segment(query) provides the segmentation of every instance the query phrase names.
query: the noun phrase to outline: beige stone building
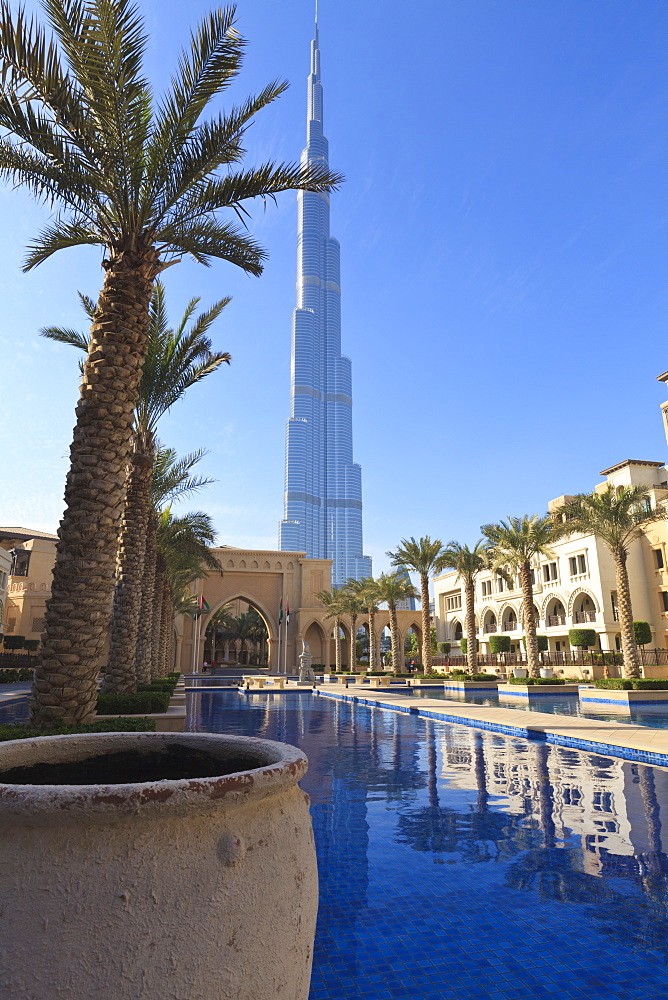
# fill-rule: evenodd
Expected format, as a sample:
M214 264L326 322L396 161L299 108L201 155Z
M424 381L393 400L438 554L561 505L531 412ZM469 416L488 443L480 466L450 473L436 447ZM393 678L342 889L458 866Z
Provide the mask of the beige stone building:
M538 560L533 572L535 605L539 633L547 636L550 652L569 652L568 631L575 627L592 628L597 634L597 649L617 652L621 647L616 597L615 566L607 547L596 537L577 534L554 544L554 558ZM665 515L648 528L643 538L632 543L627 562L634 618L650 623L653 639L647 648L668 649L668 538ZM523 652L522 595L518 578L509 586L500 576L484 571L476 581L475 604L476 626L480 652L488 653L490 636L501 633L511 638L511 652ZM600 490L628 485L648 485L652 506L661 508L668 503L668 470L663 462L628 459L600 472L606 478L594 488ZM455 654L460 640L465 634L465 600L463 586L454 571L437 576L434 583L436 627L438 640L450 640ZM548 510L554 515L571 497L566 495L548 502Z
M0 559L9 560L10 564L3 618L4 632L9 635L22 635L29 639L39 639L44 628L45 603L51 595L51 582L55 557L55 549L58 539L56 535L20 527L0 527Z
M244 602L257 610L265 622L269 638L269 669L273 672L293 671L297 667L303 639L308 643L314 664L329 669L335 666L334 623L326 617L326 611L317 599L317 593L331 588L331 560L309 560L304 552L289 552L277 550L252 550L223 546L213 550L222 567L222 572L210 572L198 581L194 596L203 597L209 610L196 621L180 615L176 624L176 665L181 671L200 670L203 663L206 630L212 615L224 605L236 602ZM420 612L413 610L397 611L402 643L409 629L420 635ZM381 610L376 616L378 646L384 628L389 625L389 613ZM290 621L287 627L285 617L281 630L281 654L279 663L278 618L281 599L285 616L290 607ZM342 624L343 662L347 663L350 625L344 620ZM360 614L357 623L358 628L368 629L368 617Z

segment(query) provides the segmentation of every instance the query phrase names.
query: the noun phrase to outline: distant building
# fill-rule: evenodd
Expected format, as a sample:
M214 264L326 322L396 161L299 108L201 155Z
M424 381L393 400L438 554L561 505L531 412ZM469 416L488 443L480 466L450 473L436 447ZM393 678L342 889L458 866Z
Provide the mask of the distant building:
M298 243L297 306L293 314L290 417L287 423L284 506L284 516L279 526L279 549L285 551L305 551L309 559L332 559L332 586L339 587L348 580L372 576L371 558L363 554L361 467L353 461L352 380L350 359L341 354L339 243L329 234L330 199L328 193L298 192ZM311 70L308 80L307 142L300 162L324 167L328 166L328 143L323 132L323 104L317 19L311 48Z
M21 527L0 527L0 560L9 560L10 564L3 618L4 632L9 635L22 635L29 639L39 639L45 628L45 605L51 594L51 582L58 538L56 535Z
M569 651L568 632L575 627L591 627L597 634L597 649L617 652L621 647L614 561L606 545L594 536L576 534L554 544L554 558L538 560L533 572L535 607L539 633L547 636L550 652ZM643 537L630 545L627 565L635 620L646 620L652 629L653 641L647 648L668 648L668 539L665 516L648 527ZM511 652L523 652L522 595L519 578L512 579L510 587L500 575L485 571L477 577L475 595L475 619L480 652L489 653L489 636L500 633L511 637ZM597 491L629 485L647 485L651 504L655 507L668 505L668 468L660 461L626 460L601 472L606 479L595 487ZM456 644L466 635L464 589L455 571L437 576L434 583L437 638ZM567 495L548 502L549 513L555 514L571 497Z
M409 610L413 611L416 610L416 598L408 598L397 602L397 610ZM412 582L408 569L396 568L396 574L399 578L407 580L409 583Z
M7 602L7 593L12 560L10 553L5 549L0 546L0 635L4 634L4 622L5 610Z

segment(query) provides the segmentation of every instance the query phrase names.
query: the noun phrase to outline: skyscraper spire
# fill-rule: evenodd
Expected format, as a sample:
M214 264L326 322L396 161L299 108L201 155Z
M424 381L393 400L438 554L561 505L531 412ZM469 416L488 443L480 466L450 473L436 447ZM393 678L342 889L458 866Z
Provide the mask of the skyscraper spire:
M298 192L297 304L293 316L291 382L291 415L287 424L284 517L279 526L279 549L306 552L309 558L332 558L332 586L340 586L348 579L371 576L371 559L363 554L361 468L353 462L352 435L352 385L350 360L341 354L339 244L329 233L329 195L322 193ZM328 143L323 133L323 100L320 67L318 5L316 0L314 30L307 90L307 142L300 162L328 164Z

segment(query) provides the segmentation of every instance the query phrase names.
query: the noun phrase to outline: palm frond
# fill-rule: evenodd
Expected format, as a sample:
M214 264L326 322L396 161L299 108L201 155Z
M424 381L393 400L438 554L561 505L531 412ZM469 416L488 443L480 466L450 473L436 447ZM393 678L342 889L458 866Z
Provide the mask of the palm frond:
M240 141L256 114L282 94L287 88L287 83L273 80L259 94L249 97L240 107L236 107L212 120L204 122L192 130L170 157L157 143L149 145L147 177L151 178L150 183L155 186L159 181L159 194L155 201L155 217L161 218L193 187L203 182L210 175L221 168L239 162L245 153Z
M153 136L148 152L148 159L157 166L163 160L170 171L174 154L186 141L209 102L229 86L239 71L245 42L234 27L235 6L209 12L191 35L189 51L183 50L179 58L177 74L172 77L170 89L164 96L157 109Z
M22 270L27 271L40 264L61 249L84 245L104 245L104 241L98 232L75 219L71 222L58 221L41 232L37 238L28 248L28 252Z
M90 338L82 332L74 330L70 328L50 327L46 327L39 330L40 335L53 341L75 347L86 353L88 352Z
M156 241L162 250L168 252L180 251L189 254L199 263L209 266L211 257L226 260L241 268L247 273L258 276L262 273L263 268L262 261L268 256L263 248L241 230L228 223L221 223L213 217L208 217L195 222L163 227L156 235Z

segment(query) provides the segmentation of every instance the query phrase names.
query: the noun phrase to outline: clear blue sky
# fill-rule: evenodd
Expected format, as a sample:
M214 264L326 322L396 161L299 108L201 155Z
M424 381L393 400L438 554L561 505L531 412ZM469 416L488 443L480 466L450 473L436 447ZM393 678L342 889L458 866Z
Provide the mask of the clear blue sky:
M366 548L378 573L387 564L383 554L404 536L425 534L474 542L481 524L507 515L543 511L551 497L592 488L600 470L624 458L666 459L659 408L664 388L654 377L668 368L666 340L666 199L668 6L661 0L418 0L408 6L391 0L321 0L321 39L326 128L333 166L345 172L346 184L332 199L332 232L342 243L343 350L353 358L355 454L363 469ZM271 252L263 278L249 278L224 263L207 269L185 262L165 272L170 312L176 318L191 295L201 295L204 305L227 293L234 297L214 336L216 346L232 352L233 364L201 385L164 420L161 437L181 453L202 445L211 450L200 469L218 481L189 505L210 510L223 543L275 548L282 507L285 421L288 415L290 335L295 279L295 197L286 194L276 206L254 209L252 230ZM59 520L78 380L75 352L37 336L45 324L82 325L76 290L96 295L102 279L96 250L67 251L25 277L19 270L24 247L49 217L21 192L0 188L4 232L0 247L0 437L3 466L0 521L54 531ZM239 98L277 76L292 81L289 93L259 117L248 138L249 161L298 158L304 141L305 88L312 23L312 0L240 0L238 26L249 42L245 68L233 94ZM149 74L160 88L189 26L211 5L202 0L141 0L151 35Z

